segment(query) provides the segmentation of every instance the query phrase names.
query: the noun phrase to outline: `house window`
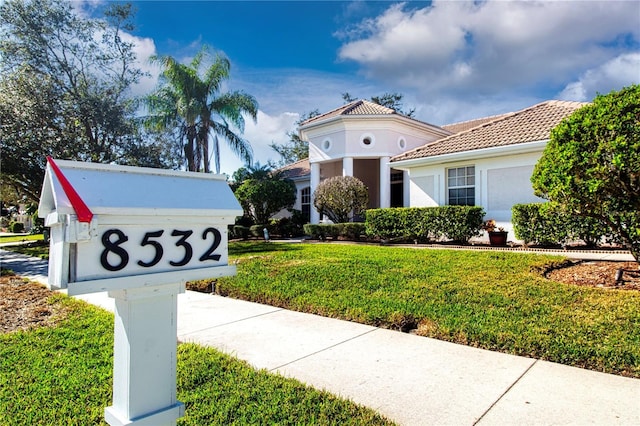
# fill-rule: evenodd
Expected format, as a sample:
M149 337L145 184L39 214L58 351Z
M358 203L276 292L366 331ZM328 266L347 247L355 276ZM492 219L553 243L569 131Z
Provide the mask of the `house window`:
M301 210L308 223L310 221L311 203L311 194L310 187L306 187L301 190Z
M370 148L374 146L375 144L375 139L373 135L371 134L365 134L361 136L360 143L361 147L366 148Z
M475 205L475 166L468 166L464 167L452 168L447 169L447 178L448 200L448 205L464 205L471 206Z

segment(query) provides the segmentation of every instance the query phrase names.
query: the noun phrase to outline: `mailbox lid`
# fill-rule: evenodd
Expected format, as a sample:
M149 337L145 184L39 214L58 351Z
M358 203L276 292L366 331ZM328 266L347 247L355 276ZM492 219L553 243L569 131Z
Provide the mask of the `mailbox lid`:
M59 160L54 160L63 174L93 214L157 216L220 216L233 217L242 215L242 209L223 175L168 170ZM39 208L39 217L45 217L54 211L60 214L75 214L74 209L51 165L47 166Z

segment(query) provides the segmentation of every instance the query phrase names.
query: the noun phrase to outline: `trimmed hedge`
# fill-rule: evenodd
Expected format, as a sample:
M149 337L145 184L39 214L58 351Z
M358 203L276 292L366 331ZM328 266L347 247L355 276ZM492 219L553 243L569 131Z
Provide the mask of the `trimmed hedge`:
M244 240L247 240L250 234L250 230L249 227L240 225L234 225L230 227L232 232L230 233L231 237L232 238L240 238Z
M517 204L512 207L512 221L516 238L523 240L525 244L554 245L564 245L572 241L582 240L587 245L594 246L603 241L615 241L614 236L607 226L593 218L577 216L567 213L557 203L548 202L544 203Z
M366 213L366 229L369 236L378 237L385 240L416 240L423 241L436 240L444 238L464 243L468 242L470 238L481 235L484 215L484 211L481 207L469 206L439 206L441 207L369 209Z
M350 223L328 224L304 224L304 233L314 239L326 240L329 237L336 240L339 237L343 237L352 240L358 240L361 236L365 234L365 223L348 222Z

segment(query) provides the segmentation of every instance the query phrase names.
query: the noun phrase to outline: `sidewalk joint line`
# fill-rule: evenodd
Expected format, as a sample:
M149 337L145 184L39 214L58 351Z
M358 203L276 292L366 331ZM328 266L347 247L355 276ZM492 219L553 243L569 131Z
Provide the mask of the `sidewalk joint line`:
M266 312L259 314L246 317L236 320L224 323L219 324L204 328L192 331L182 334L183 336L187 336L192 334L201 332L207 330L229 325L256 318L274 313L276 313L285 310L282 308L277 308L272 311Z
M308 354L296 359L285 363L281 365L268 370L270 372L297 362L304 359L315 355L333 348L373 332L380 328L375 328L365 332L342 341L338 342L334 344L319 350Z
M491 405L473 424L474 426L478 424L494 407L517 383L521 380L538 361L536 358L517 379L500 395Z

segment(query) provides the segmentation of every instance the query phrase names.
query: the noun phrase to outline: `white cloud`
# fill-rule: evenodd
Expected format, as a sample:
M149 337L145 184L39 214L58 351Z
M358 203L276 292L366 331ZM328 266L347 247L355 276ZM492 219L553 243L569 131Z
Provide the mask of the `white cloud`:
M363 21L350 35L338 52L339 59L357 62L366 76L383 81L396 83L426 93L462 93L466 95L484 95L545 84L562 85L586 69L594 68L629 49L628 39L640 40L640 28L638 21L640 3L623 1L557 2L548 1L508 2L490 0L478 3L441 1L436 0L428 7L410 10L406 4L393 5L377 18Z
M154 40L150 38L145 38L137 37L127 33L122 33L121 37L126 42L134 44L133 50L137 58L136 66L143 71L146 75L140 79L140 81L132 87L132 92L134 96L142 96L150 93L156 88L160 71L160 67L156 64L150 63L150 58L156 54L156 48Z
M286 143L289 139L287 136L287 132L295 130L295 123L299 118L299 114L295 113L287 112L272 116L260 110L259 109L256 124L249 118L245 124L245 129L243 137L250 142L253 150L254 163L258 162L262 165L266 164L271 160L275 162L280 160L279 155L269 146L273 143L279 144ZM224 141L221 141L221 147L220 155L221 161L221 172L231 176L234 171L245 165L226 146Z
M580 101L590 101L599 93L605 94L631 84L640 84L640 52L621 55L595 68L588 70L581 75L579 79L568 84L566 86L558 96L558 99Z

